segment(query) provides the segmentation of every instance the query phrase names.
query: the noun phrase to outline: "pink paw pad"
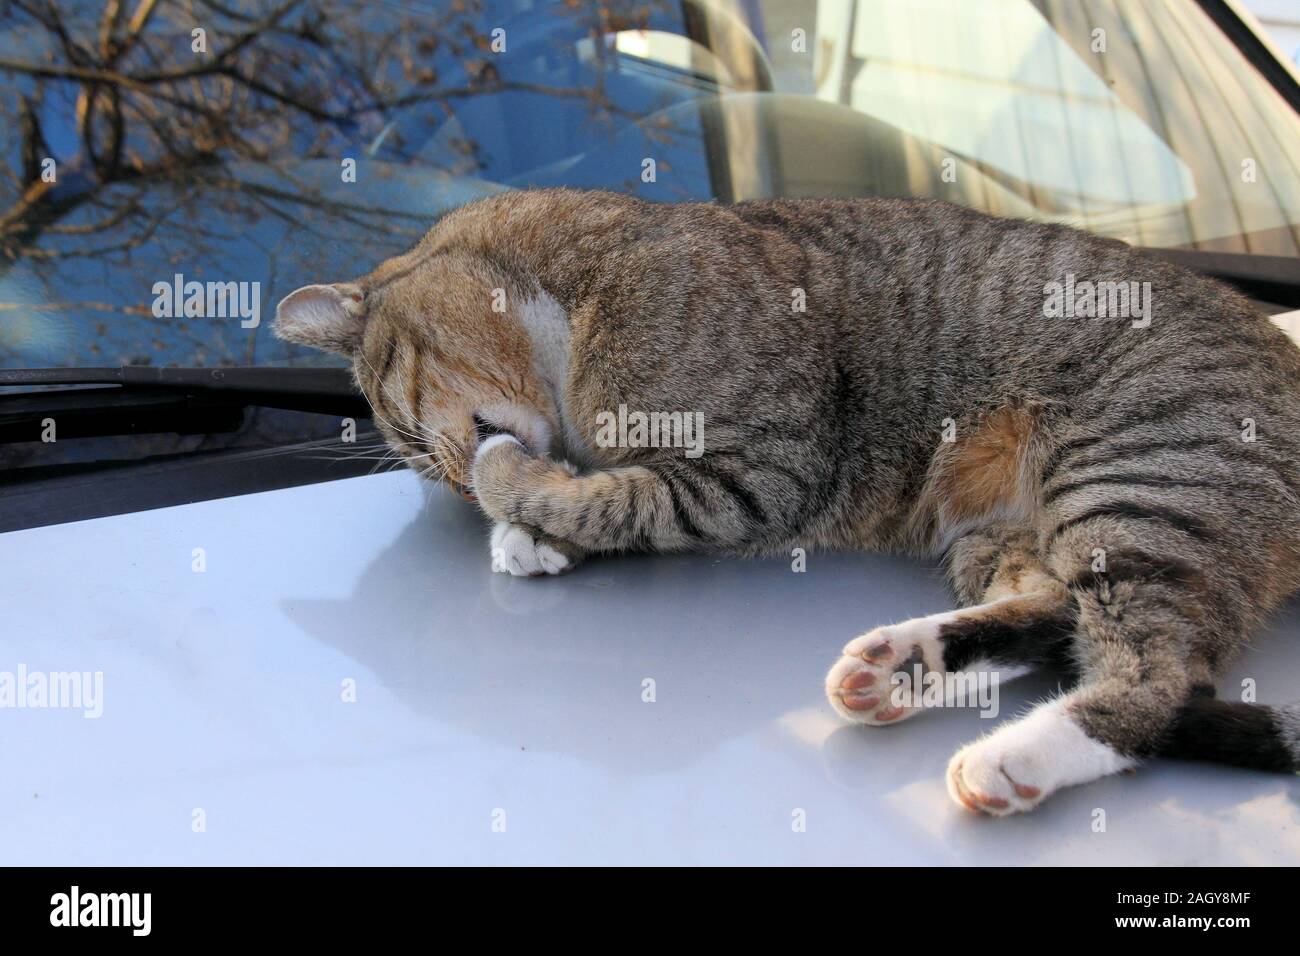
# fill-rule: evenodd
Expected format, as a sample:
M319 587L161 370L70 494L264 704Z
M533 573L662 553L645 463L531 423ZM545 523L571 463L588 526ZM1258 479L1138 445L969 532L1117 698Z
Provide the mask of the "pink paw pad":
M853 711L863 711L871 709L879 704L879 698L875 696L870 696L864 697L846 694L842 696L844 706Z
M842 690L853 691L868 687L874 684L876 680L876 675L869 671L859 671L849 675L842 681L840 686Z
M886 660L893 656L893 647L887 642L883 642L872 646L863 651L862 656L865 660L872 662L878 662Z

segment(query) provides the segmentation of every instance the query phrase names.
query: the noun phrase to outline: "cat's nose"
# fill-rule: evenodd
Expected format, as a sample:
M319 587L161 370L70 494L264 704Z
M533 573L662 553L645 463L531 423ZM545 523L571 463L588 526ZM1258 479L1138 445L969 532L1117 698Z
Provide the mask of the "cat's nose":
M452 479L448 479L448 482L457 493L466 500L471 503L477 503L477 499L469 488L465 485Z

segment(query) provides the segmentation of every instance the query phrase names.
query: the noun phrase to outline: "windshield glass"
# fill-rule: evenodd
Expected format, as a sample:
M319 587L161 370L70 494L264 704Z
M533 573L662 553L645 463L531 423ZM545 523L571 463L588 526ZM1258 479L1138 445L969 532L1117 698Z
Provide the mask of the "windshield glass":
M584 3L495 0L435 4L216 0L51 3L14 1L0 7L0 362L6 366L326 364L331 358L277 341L268 331L275 301L300 284L350 279L414 242L445 209L500 189L560 185L616 189L662 200L854 195L938 197L1004 215L1066 222L1142 245L1290 256L1300 254L1300 120L1192 0L710 0Z

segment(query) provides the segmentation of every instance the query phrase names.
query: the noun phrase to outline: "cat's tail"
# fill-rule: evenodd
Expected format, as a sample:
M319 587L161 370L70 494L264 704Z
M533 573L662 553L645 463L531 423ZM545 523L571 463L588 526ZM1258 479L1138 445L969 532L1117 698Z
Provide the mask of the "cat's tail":
M1276 772L1300 772L1300 703L1276 706L1220 700L1207 695L1193 698L1179 710L1174 724L1159 754L1180 759L1207 761Z

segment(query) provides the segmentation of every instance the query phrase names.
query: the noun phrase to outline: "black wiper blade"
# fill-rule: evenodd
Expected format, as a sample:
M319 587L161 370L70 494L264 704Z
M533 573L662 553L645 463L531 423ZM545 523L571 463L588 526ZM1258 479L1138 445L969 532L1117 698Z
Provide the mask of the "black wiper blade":
M1300 306L1300 259L1292 257L1168 248L1139 247L1140 252L1210 276L1234 286L1246 294L1262 300L1292 307Z
M138 366L121 367L0 369L0 388L8 386L70 386L103 385L249 393L261 396L309 396L360 399L348 370L339 368L242 367L192 368Z
M42 421L56 419L60 435L82 437L167 431L190 435L238 429L249 407L271 408L363 419L372 415L365 398L357 392L347 369L256 367L195 368L128 367L0 369L0 444L39 441Z

